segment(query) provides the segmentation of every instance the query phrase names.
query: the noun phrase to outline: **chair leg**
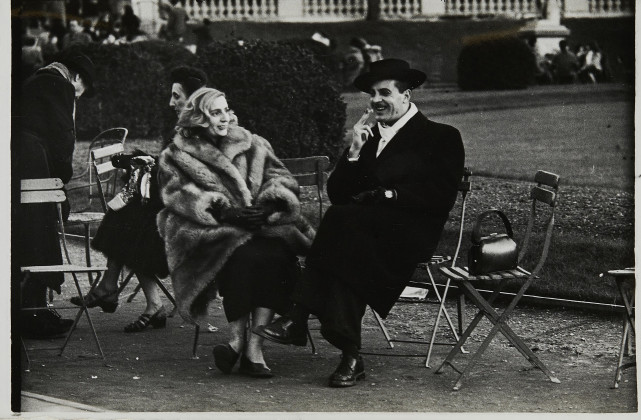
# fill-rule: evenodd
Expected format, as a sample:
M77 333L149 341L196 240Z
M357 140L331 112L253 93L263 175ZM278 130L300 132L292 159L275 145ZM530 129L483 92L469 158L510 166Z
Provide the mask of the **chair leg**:
M466 314L465 313L465 295L459 290L457 298L457 305L458 327L458 331L460 335L464 331L465 325Z
M434 325L433 324L432 335L428 347L428 352L426 357L425 366L430 369L429 362L437 331L440 321L441 314L444 314L450 329L454 336L456 341L460 340L455 327L445 307L445 303L451 280L448 278L442 297L440 294L429 266L426 266L426 270L437 299L439 303L439 307ZM460 351L463 353L468 353L462 346Z
M193 344L192 353L192 359L199 359L197 352L198 341L199 337L200 327L198 324L195 327L195 331Z
M618 355L617 370L616 368L614 383L612 387L614 389L618 389L619 384L622 377L623 366L623 362L624 354L626 349L626 345L628 341L629 325L630 325L626 318L624 320L623 333Z
M77 313L72 326L67 335L59 354L61 356L68 343L70 338L72 334L75 330L77 326L79 320L83 311L85 314L91 331L96 344L98 348L100 354L103 360L106 359L100 343L93 323L90 316L88 309L84 303L84 297L81 290L76 274L72 272L72 276L80 299L83 304ZM94 283L90 289L90 293L95 288L100 278L100 274L98 274Z
M307 329L307 336L309 340L311 348L312 354L315 355L317 354L315 344L311 335L311 333L309 329Z
M119 296L126 287L134 275L134 271L130 271L124 278L123 280L121 276L121 280L120 285L117 293ZM122 273L124 272L124 268L121 272Z
M162 291L168 299L173 304L174 308L172 311L172 314L175 309L177 309L177 305L175 299L167 289L162 283L158 277L154 276L154 280L158 286Z
M441 373L442 368L447 364L455 370L460 373L460 372L452 363L453 360L458 351L469 337L485 314L480 309L475 315L471 322L469 323L467 328L463 331L458 341L448 354L443 362L435 372L437 374ZM487 301L490 305L500 294L500 291L505 284L503 280L488 299ZM464 295L463 285L459 284L459 294Z
M134 289L134 290L129 296L126 301L128 302L126 303L131 303L139 291L140 291L142 287L139 282Z
M460 373L459 377L453 389L456 391L460 389L463 378L472 368L487 348L496 334L500 331L517 349L532 365L540 369L553 383L561 383L553 374L536 356L529 348L514 332L506 323L514 308L524 293L532 279L531 277L519 290L519 291L505 310L499 315L492 307L469 282L462 282L462 285L481 310L480 315L484 315L494 324L492 329L466 366Z
M387 342L389 346L389 348L394 348L393 342L391 337L380 316L370 307L370 309L374 316L377 322L379 327L384 335Z
M436 319L433 325L431 338L428 346L428 350L425 362L425 367L430 368L429 362L435 341L436 333L440 323L441 314L444 314L448 323L449 327L455 338L456 342L452 343L453 347L459 340L459 336L453 324L445 307L446 299L450 284L450 279L448 279L442 296L438 292L435 283L432 281L436 295L440 303ZM463 353L469 353L461 345L460 351Z
M84 237L85 253L85 257L87 266L91 266L90 242L90 223L84 223ZM87 272L88 280L90 285L93 285L94 281L93 276L91 272Z
M22 337L20 337L21 347L24 353L26 359L27 365L27 366L26 370L30 371L31 365L31 360L28 353L26 346Z

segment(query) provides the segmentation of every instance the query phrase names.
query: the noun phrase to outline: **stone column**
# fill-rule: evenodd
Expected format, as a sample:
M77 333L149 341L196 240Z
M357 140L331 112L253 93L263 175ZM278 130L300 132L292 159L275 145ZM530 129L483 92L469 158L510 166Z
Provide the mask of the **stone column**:
M569 37L570 31L568 28L560 24L561 17L561 13L558 0L547 0L545 10L545 19L531 21L519 30L519 35L525 38L532 36L536 36L536 50L540 57L544 57L547 54L556 54L559 49L559 42Z
M140 29L150 35L155 36L159 28L160 22L158 7L158 2L161 0L131 0L131 5L134 12L140 19L141 22Z
M441 17L445 15L445 0L421 0L421 7L422 15L426 17L436 19Z

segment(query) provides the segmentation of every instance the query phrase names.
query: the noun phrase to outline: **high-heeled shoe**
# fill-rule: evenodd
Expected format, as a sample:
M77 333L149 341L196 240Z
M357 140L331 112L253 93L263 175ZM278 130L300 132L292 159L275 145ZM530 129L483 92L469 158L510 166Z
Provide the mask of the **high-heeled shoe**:
M213 350L214 360L215 366L221 371L226 374L230 374L239 357L239 353L234 350L229 343L225 344L221 344L214 346Z
M271 370L265 364L252 362L244 355L242 355L240 361L238 372L245 375L257 378L270 378L274 376Z
M92 308L97 306L101 308L105 313L114 313L118 305L118 296L117 292L113 292L108 294L102 295L98 295L94 290L84 297L84 302L87 308ZM69 299L71 303L77 306L82 306L82 302L79 296L74 296Z
M152 315L146 314L141 314L137 320L124 327L124 331L128 333L136 332L140 332L144 330L151 325L155 329L161 328L165 328L166 324L167 316L163 305L156 313Z

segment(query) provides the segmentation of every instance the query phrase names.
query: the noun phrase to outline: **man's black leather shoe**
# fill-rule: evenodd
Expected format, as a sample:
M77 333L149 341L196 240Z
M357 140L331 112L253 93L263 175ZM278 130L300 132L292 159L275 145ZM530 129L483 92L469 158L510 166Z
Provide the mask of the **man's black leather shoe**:
M365 377L364 364L361 356L360 355L356 358L348 355L343 355L340 363L336 370L329 378L329 387L347 387L354 386L357 380L363 379Z
M39 309L35 310L26 311L22 314L21 325L21 332L25 337L39 339L60 338L67 334L73 325L74 321L70 319L64 319L55 311L51 309Z
M282 344L291 344L299 346L305 346L307 343L307 325L296 323L290 318L286 316L284 316L265 326L259 326L253 329L254 333L271 341Z

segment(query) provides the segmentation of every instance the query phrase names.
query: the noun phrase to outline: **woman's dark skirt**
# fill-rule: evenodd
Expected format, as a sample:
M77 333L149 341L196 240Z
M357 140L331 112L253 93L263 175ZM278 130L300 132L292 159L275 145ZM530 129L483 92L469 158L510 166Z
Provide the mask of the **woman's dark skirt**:
M151 203L143 204L135 197L131 202L118 211L109 210L100 225L92 242L92 247L103 253L109 258L124 264L138 274L153 275L160 277L166 277L168 273L167 261L164 249L164 242L158 233L156 223L156 216L162 207Z
M223 306L227 320L231 322L239 319L260 307L272 309L279 314L286 314L291 308L291 302L290 295L299 273L296 256L282 239L255 237L248 242L236 249L216 278L220 294L223 298Z

